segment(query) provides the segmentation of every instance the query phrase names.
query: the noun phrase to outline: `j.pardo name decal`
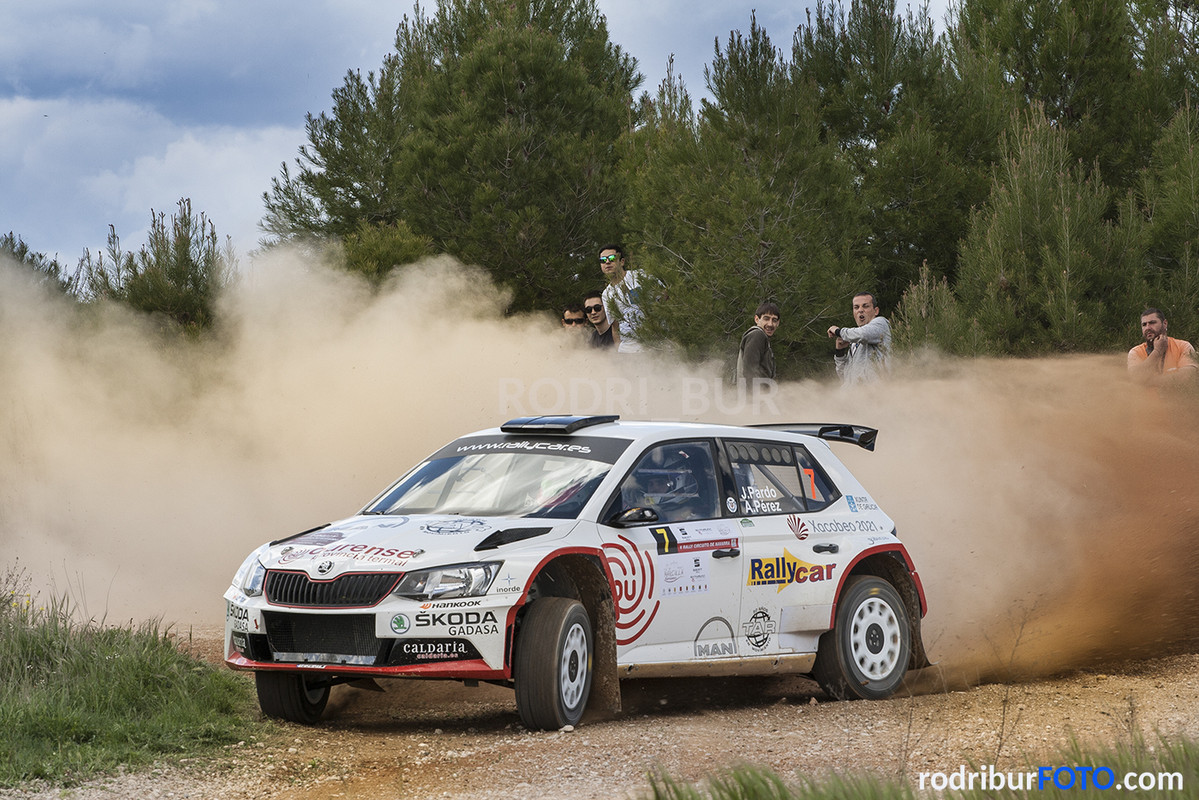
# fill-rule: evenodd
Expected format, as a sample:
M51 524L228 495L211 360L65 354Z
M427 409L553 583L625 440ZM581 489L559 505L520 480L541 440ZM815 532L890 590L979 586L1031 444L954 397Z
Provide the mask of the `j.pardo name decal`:
M787 586L793 583L811 583L833 579L837 564L812 564L799 559L784 549L782 556L771 558L755 558L751 560L747 586L777 585L780 592Z
M764 487L746 486L741 488L740 496L743 513L754 513L758 514L781 513L783 509L780 492L769 486Z

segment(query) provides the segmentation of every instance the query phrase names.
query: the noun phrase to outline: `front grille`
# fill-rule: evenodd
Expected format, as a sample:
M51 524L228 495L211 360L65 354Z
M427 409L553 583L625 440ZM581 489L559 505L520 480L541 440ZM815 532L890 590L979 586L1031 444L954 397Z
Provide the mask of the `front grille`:
M332 580L322 581L313 581L303 571L270 571L266 574L265 593L269 603L280 605L314 607L367 607L375 605L385 598L397 584L403 573L364 573L346 574Z
M312 615L265 611L263 613L270 649L278 661L334 663L374 664L390 642L375 638L375 624L373 615Z

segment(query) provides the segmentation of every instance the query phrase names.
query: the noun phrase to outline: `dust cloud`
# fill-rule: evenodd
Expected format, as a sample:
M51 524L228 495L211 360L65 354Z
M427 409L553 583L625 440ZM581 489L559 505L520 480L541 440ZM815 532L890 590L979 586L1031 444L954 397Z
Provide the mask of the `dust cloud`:
M619 359L590 351L545 315L505 316L506 296L480 272L440 258L409 267L378 293L349 276L279 253L258 260L222 300L219 328L200 342L179 342L121 309L82 312L36 286L16 267L0 263L0 539L6 568L18 563L42 591L68 596L84 616L119 623L156 617L185 628L216 629L224 622L221 595L243 557L260 543L350 515L408 467L453 437L529 412L619 413L626 418L685 419L725 422L846 421L880 428L878 451L837 450L894 519L921 573L929 604L923 638L945 676L968 680L1045 672L1185 640L1194 615L1199 459L1194 396L1157 395L1127 383L1121 357L959 362L922 358L899 365L892 382L867 392L846 392L829 380L786 383L770 395L740 395L725 385L719 365L686 366L668 354Z

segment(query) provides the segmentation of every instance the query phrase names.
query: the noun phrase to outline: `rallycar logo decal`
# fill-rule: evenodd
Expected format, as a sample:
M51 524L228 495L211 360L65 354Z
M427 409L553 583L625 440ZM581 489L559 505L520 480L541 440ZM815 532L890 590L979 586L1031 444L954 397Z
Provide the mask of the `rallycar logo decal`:
M757 558L751 560L747 586L777 585L779 593L791 583L816 582L833 579L837 564L818 565L800 560L784 549L781 557L763 559Z
M615 600L617 645L625 645L635 641L642 636L654 618L660 606L660 602L655 596L655 573L653 561L648 552L641 552L633 542L623 536L619 536L620 543L604 543L603 548L606 562L612 574L615 587Z

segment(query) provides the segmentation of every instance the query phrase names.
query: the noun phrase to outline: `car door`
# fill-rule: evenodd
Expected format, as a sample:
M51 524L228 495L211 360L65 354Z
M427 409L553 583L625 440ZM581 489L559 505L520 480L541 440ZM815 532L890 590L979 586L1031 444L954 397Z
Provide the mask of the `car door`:
M839 544L818 533L823 513L841 495L809 451L801 445L767 440L740 439L723 442L736 490L740 516L738 524L743 547L743 568L741 616L739 623L740 643L746 656L815 652L819 635L826 629L843 562L839 555Z
M632 508L653 509L656 521L623 527L601 524L605 557L614 577L618 655L619 663L665 663L737 656L736 625L741 597L741 550L735 522L722 516L722 496L715 466L715 443L711 440L682 440L654 445L646 450L623 480L601 519L607 521Z

